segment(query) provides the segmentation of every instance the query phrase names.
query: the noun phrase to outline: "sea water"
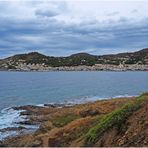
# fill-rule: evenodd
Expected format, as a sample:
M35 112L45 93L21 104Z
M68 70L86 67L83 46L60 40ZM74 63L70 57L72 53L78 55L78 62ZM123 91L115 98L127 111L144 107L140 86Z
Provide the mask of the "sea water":
M145 91L148 91L148 72L103 72L105 71L99 72L93 72L84 71L80 72L0 72L0 110L10 107L18 105L24 105L31 104L35 105L47 103L58 103L75 102L79 103L80 102L95 100L105 98L117 97L122 96L133 96L138 95Z
M116 97L122 97L135 96L140 94L143 92L148 91L148 72L133 72L129 71L125 72L118 72L92 71L70 72L63 72L58 72L0 72L0 129L9 127L16 126L15 122L18 120L24 120L19 116L19 112L11 109L11 107L21 105L40 105L46 103L80 103L98 100L101 99L106 99Z

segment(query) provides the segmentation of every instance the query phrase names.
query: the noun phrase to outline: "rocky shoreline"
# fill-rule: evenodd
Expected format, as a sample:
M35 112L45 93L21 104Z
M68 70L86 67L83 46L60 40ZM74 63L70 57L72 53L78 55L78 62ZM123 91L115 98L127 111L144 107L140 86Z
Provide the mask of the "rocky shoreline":
M20 126L16 127L8 128L0 130L0 132L17 132L17 134L13 134L9 137L5 138L4 140L0 141L0 146L25 146L29 147L36 146L87 146L83 142L83 138L86 132L97 123L100 118L117 109L119 109L126 104L130 102L134 102L137 97L132 97L126 98L116 98L107 100L103 100L92 102L81 104L70 105L58 104L46 104L43 106L37 106L29 105L23 106L13 107L14 110L21 111L19 116L25 116L25 120L17 123ZM127 119L127 123L125 123L126 127L125 131L120 132L115 134L115 135L109 132L108 135L113 136L113 138L118 139L118 142L114 141L113 143L107 140L107 143L105 142L101 145L106 146L135 146L138 144L138 146L147 146L148 142L148 136L146 130L142 130L146 126L147 122L146 110L148 109L148 95L142 96L145 100L141 107L139 111L134 113L135 115ZM143 131L137 133L139 138L142 133L144 137L143 141L139 139L139 141L136 145L137 140L131 135L136 133L130 128L133 126L135 129L135 126L139 126L138 129ZM130 140L124 139L121 138L125 135L127 139L130 135ZM132 130L129 132L132 134L124 135L128 130ZM33 126L37 128L27 128L24 126ZM130 119L132 122L132 126L130 127ZM135 120L139 121L135 123ZM130 145L130 141L133 140ZM99 143L97 146L101 146ZM137 118L135 118L137 113ZM94 144L90 146L95 146ZM122 142L119 141L122 139ZM143 128L141 129L142 125ZM135 124L140 124L140 125Z
M44 118L43 116L40 120L40 116L38 119L38 113L41 112L43 113L39 113L43 115L44 112L52 112L51 110L55 111L71 107L77 106L79 104L55 104L57 103L52 104L48 103L50 104L43 104L42 106L34 105L17 106L10 108L7 109L10 110L14 110L15 112L18 111L19 116L15 119L16 121L13 121L14 126L10 127L9 126L4 128L0 129L0 133L1 135L0 140L4 140L8 138L15 137L15 136L29 134L30 132L34 132L40 128L41 122L44 122L45 119L42 118ZM82 116L85 116L85 113L82 113ZM17 121L17 120L19 117L20 119ZM82 103L80 104L84 104L86 103Z
M34 105L17 106L6 109L9 111L10 110L14 110L12 111L18 112L19 115L16 117L15 117L16 119L12 121L13 126L9 127L1 128L0 131L1 136L0 137L0 141L5 139L8 138L14 137L18 135L22 135L34 132L38 129L39 129L40 123L41 125L41 120L38 121L37 116L36 119L32 120L32 116L36 117L38 112L43 110L44 113L44 110L53 109L68 108L66 107L74 106L74 104L55 104L57 103L53 104L48 103L50 104L43 104L42 106Z

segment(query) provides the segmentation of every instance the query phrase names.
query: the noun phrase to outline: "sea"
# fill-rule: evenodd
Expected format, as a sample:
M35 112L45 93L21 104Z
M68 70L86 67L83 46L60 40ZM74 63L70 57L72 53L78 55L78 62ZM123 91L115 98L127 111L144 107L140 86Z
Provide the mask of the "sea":
M12 126L16 126L15 124L11 124L16 120L21 120L19 116L19 111L14 111L11 107L15 106L24 105L41 105L49 103L76 104L94 101L96 100L107 99L118 97L127 97L140 95L142 93L148 91L148 72L140 71L113 72L109 71L73 71L65 72L67 71L45 72L10 72L12 71L7 72L1 71L0 74L0 129L5 128Z

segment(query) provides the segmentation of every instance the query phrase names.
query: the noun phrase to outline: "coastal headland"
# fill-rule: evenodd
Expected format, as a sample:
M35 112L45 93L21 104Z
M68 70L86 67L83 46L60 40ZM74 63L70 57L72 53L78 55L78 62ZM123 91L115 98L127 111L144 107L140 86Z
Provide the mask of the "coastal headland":
M20 122L19 125L39 125L35 131L28 133L9 137L0 142L0 146L9 146L13 147L17 146L24 147L48 147L48 146L52 147L63 146L61 147L74 146L104 146L129 147L134 146L147 147L148 145L148 93L144 93L138 97L120 98L114 98L106 100L102 100L88 103L74 105L68 104L67 105L61 104L44 104L44 106L33 106L31 105L14 107L13 110L21 110L20 116L26 116L26 120ZM4 129L2 130L8 130L23 131L24 129L20 126L20 127Z

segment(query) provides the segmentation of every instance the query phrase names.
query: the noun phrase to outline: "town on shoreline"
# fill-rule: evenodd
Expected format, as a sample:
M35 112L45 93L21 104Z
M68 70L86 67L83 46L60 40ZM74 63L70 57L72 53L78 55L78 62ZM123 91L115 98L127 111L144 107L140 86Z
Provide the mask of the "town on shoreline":
M45 72L52 71L148 71L148 65L144 65L132 64L133 65L129 64L123 65L122 64L118 65L104 64L98 64L91 66L82 65L78 66L69 66L53 67L45 66L41 64L28 64L28 66L25 62L24 64L17 65L15 69L2 69L0 70L9 71L22 71L26 72L33 71Z
M9 57L4 59L0 59L0 70L3 71L148 71L148 48L146 48L135 52L127 53L123 53L104 55L93 55L86 53L79 53L75 54L65 57L59 57L47 56L37 52L33 52L25 54L20 54Z

